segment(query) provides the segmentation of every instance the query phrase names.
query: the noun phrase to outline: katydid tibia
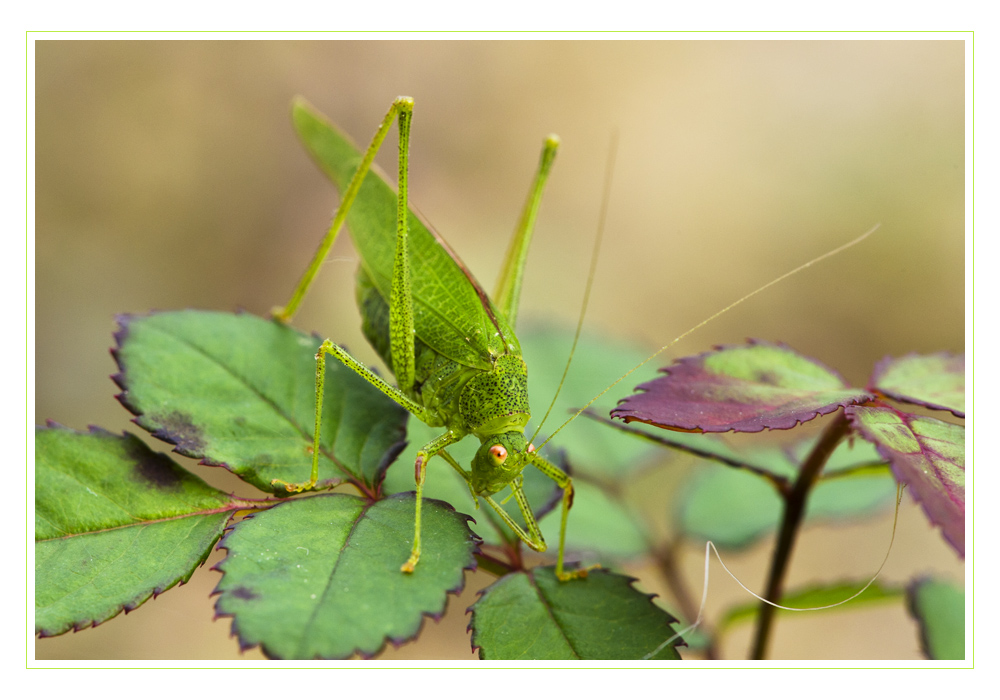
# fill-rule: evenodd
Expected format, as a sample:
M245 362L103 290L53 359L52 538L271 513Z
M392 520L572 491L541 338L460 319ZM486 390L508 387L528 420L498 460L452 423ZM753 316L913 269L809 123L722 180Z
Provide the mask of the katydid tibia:
M290 321L346 220L360 258L356 290L364 334L394 374L398 387L392 386L329 339L323 342L316 355L316 416L311 477L304 483L273 482L290 493L311 489L317 484L326 354L330 354L426 424L446 430L419 449L414 466L416 486L415 532L410 556L400 569L412 573L421 555L421 501L428 460L439 454L466 480L474 498L484 499L523 542L538 552L547 548L522 487L522 470L531 463L563 489L561 523L556 571L560 581L586 575L586 569L564 571L564 546L567 517L573 498L572 480L567 473L538 454L523 433L530 416L527 392L527 371L513 327L517 314L523 269L541 195L558 146L558 139L550 136L545 142L538 170L491 299L449 247L407 208L408 145L413 99L401 96L393 103L364 154L346 146L327 161L328 172L344 194L329 230L287 305L273 313L282 322ZM395 120L399 127L399 173L396 193L371 169L373 159ZM477 436L482 443L468 471L450 456L446 448L469 435ZM523 529L492 497L509 486L527 527Z

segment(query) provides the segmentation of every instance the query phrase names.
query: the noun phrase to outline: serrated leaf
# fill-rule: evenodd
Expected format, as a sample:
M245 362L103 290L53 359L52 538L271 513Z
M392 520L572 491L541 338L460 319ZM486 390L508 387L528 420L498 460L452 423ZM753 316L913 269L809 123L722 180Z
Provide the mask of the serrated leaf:
M951 411L957 417L965 418L965 356L942 352L930 355L911 354L897 359L887 357L876 365L869 386L894 399L935 409Z
M93 427L88 434L56 426L36 429L35 556L35 633L50 636L99 624L190 578L195 568L205 561L235 506L225 494L214 489L132 435L117 436Z
M636 387L641 392L622 400L610 414L627 422L638 421L670 429L709 432L758 432L764 429L787 429L842 407L871 400L874 396L865 391L850 388L837 373L814 360L800 355L786 346L758 341L739 346L719 346L712 352L679 360L673 365L662 370L667 375Z
M136 422L159 438L176 445L177 452L228 469L264 491L282 493L284 489L272 487L272 479L301 483L309 478L315 417L315 353L321 340L285 326L247 314L194 311L181 311L122 318L115 357L122 372L114 378L124 391L119 398L137 417ZM403 445L406 412L351 370L334 360L327 362L319 488L350 479L373 489L381 481L384 471Z
M780 604L785 607L793 608L800 612L840 611L860 605L895 601L903 595L903 589L896 587L884 586L877 581L869 585L869 580L859 580L813 587L791 591L782 597ZM735 607L724 612L716 626L716 631L720 636L730 626L755 618L761 608L759 602ZM825 610L807 610L811 608L825 608ZM790 612L778 609L777 613Z
M676 519L679 531L692 538L712 541L720 548L741 548L749 546L775 529L781 518L783 503L772 483L755 473L706 462L698 467L690 482L679 494ZM809 495L806 510L806 520L845 520L867 516L890 504L895 491L893 479L886 473L875 471L866 471L819 480Z
M965 593L963 589L943 580L928 577L914 581L907 589L907 602L911 615L919 622L922 648L927 658L941 660L965 660Z
M847 415L855 429L866 439L874 443L881 454L888 460L897 479L908 486L913 496L923 507L930 521L941 527L944 537L960 555L964 557L965 523L965 467L964 426L955 425L933 418L904 413L887 406L858 406L848 409Z
M481 592L480 599L471 607L473 642L482 659L525 660L530 659L641 659L675 634L673 617L652 603L651 598L632 587L633 579L601 570L591 571L587 578L560 583L554 574L554 569L538 567L529 571L509 574ZM676 640L662 649L654 658L661 660L679 660L675 646L682 640Z
M334 494L294 499L238 523L220 544L229 552L217 568L224 573L218 588L217 614L233 616L233 630L245 649L259 644L268 657L282 659L335 659L376 654L387 641L398 644L417 635L425 615L438 617L444 610L447 594L461 591L465 569L474 568L475 539L467 525L467 518L438 501L424 499L422 514L422 557L411 575L399 570L409 556L414 530L414 498L407 494L373 502L350 495Z

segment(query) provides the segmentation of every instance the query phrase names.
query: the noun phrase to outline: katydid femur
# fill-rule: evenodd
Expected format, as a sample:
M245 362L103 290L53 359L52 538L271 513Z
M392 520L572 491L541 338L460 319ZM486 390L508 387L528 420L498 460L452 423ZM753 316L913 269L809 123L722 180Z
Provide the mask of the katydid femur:
M475 499L483 498L522 541L538 552L547 547L522 488L522 470L530 463L563 489L561 522L556 573L561 581L585 575L586 569L564 571L564 547L567 516L574 497L571 476L538 454L523 433L530 416L527 392L527 369L513 327L517 315L523 270L542 191L559 144L553 135L545 140L539 166L504 263L492 300L448 246L407 208L408 142L414 100L403 96L394 101L364 154L346 150L333 160L332 177L344 193L331 225L287 306L274 312L275 318L286 323L292 318L346 219L360 259L356 288L364 335L397 378L395 388L330 340L323 341L316 356L316 416L310 480L303 483L272 482L290 492L309 490L317 484L326 354L330 354L426 424L446 430L419 449L415 463L416 499L414 538L411 553L401 570L412 573L421 555L421 503L427 463L438 454L464 478ZM396 193L375 173L369 175L375 155L395 120L399 126L398 189ZM446 448L471 434L482 440L469 471L452 458ZM523 529L492 497L509 486L527 527Z

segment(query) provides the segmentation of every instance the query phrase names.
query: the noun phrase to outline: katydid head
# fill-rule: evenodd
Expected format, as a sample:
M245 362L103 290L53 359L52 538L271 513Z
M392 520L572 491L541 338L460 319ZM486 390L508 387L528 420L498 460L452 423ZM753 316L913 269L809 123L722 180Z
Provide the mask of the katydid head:
M482 443L473 460L472 467L472 487L477 494L491 495L508 486L522 471L529 462L528 455L535 449L528 442L523 431L515 430L482 438Z

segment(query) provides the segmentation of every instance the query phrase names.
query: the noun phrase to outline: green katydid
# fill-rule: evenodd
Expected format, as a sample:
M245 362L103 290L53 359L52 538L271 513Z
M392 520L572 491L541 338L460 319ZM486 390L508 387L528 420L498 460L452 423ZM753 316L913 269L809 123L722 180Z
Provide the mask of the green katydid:
M522 541L538 552L547 548L522 487L522 470L531 463L563 489L561 523L556 571L560 581L586 575L586 569L564 571L564 546L567 517L573 498L572 478L537 452L523 433L530 416L527 392L527 371L513 327L517 316L523 269L542 192L558 146L557 137L547 137L531 190L505 259L495 293L490 298L451 249L407 208L408 142L414 100L402 96L395 100L363 155L351 148L331 159L334 180L344 193L330 228L287 305L273 313L283 323L292 318L346 219L360 259L356 289L364 334L394 374L399 388L395 388L330 340L323 341L316 355L316 418L310 479L303 483L272 482L291 493L311 489L317 484L326 354L332 355L427 425L446 429L419 450L415 463L416 498L415 529L411 555L400 569L411 573L421 557L421 502L427 462L438 454L466 480L474 499L483 498ZM399 125L399 174L396 194L371 168L373 160L394 121ZM482 441L469 471L448 454L447 447L472 434ZM527 527L525 531L492 497L509 486Z

